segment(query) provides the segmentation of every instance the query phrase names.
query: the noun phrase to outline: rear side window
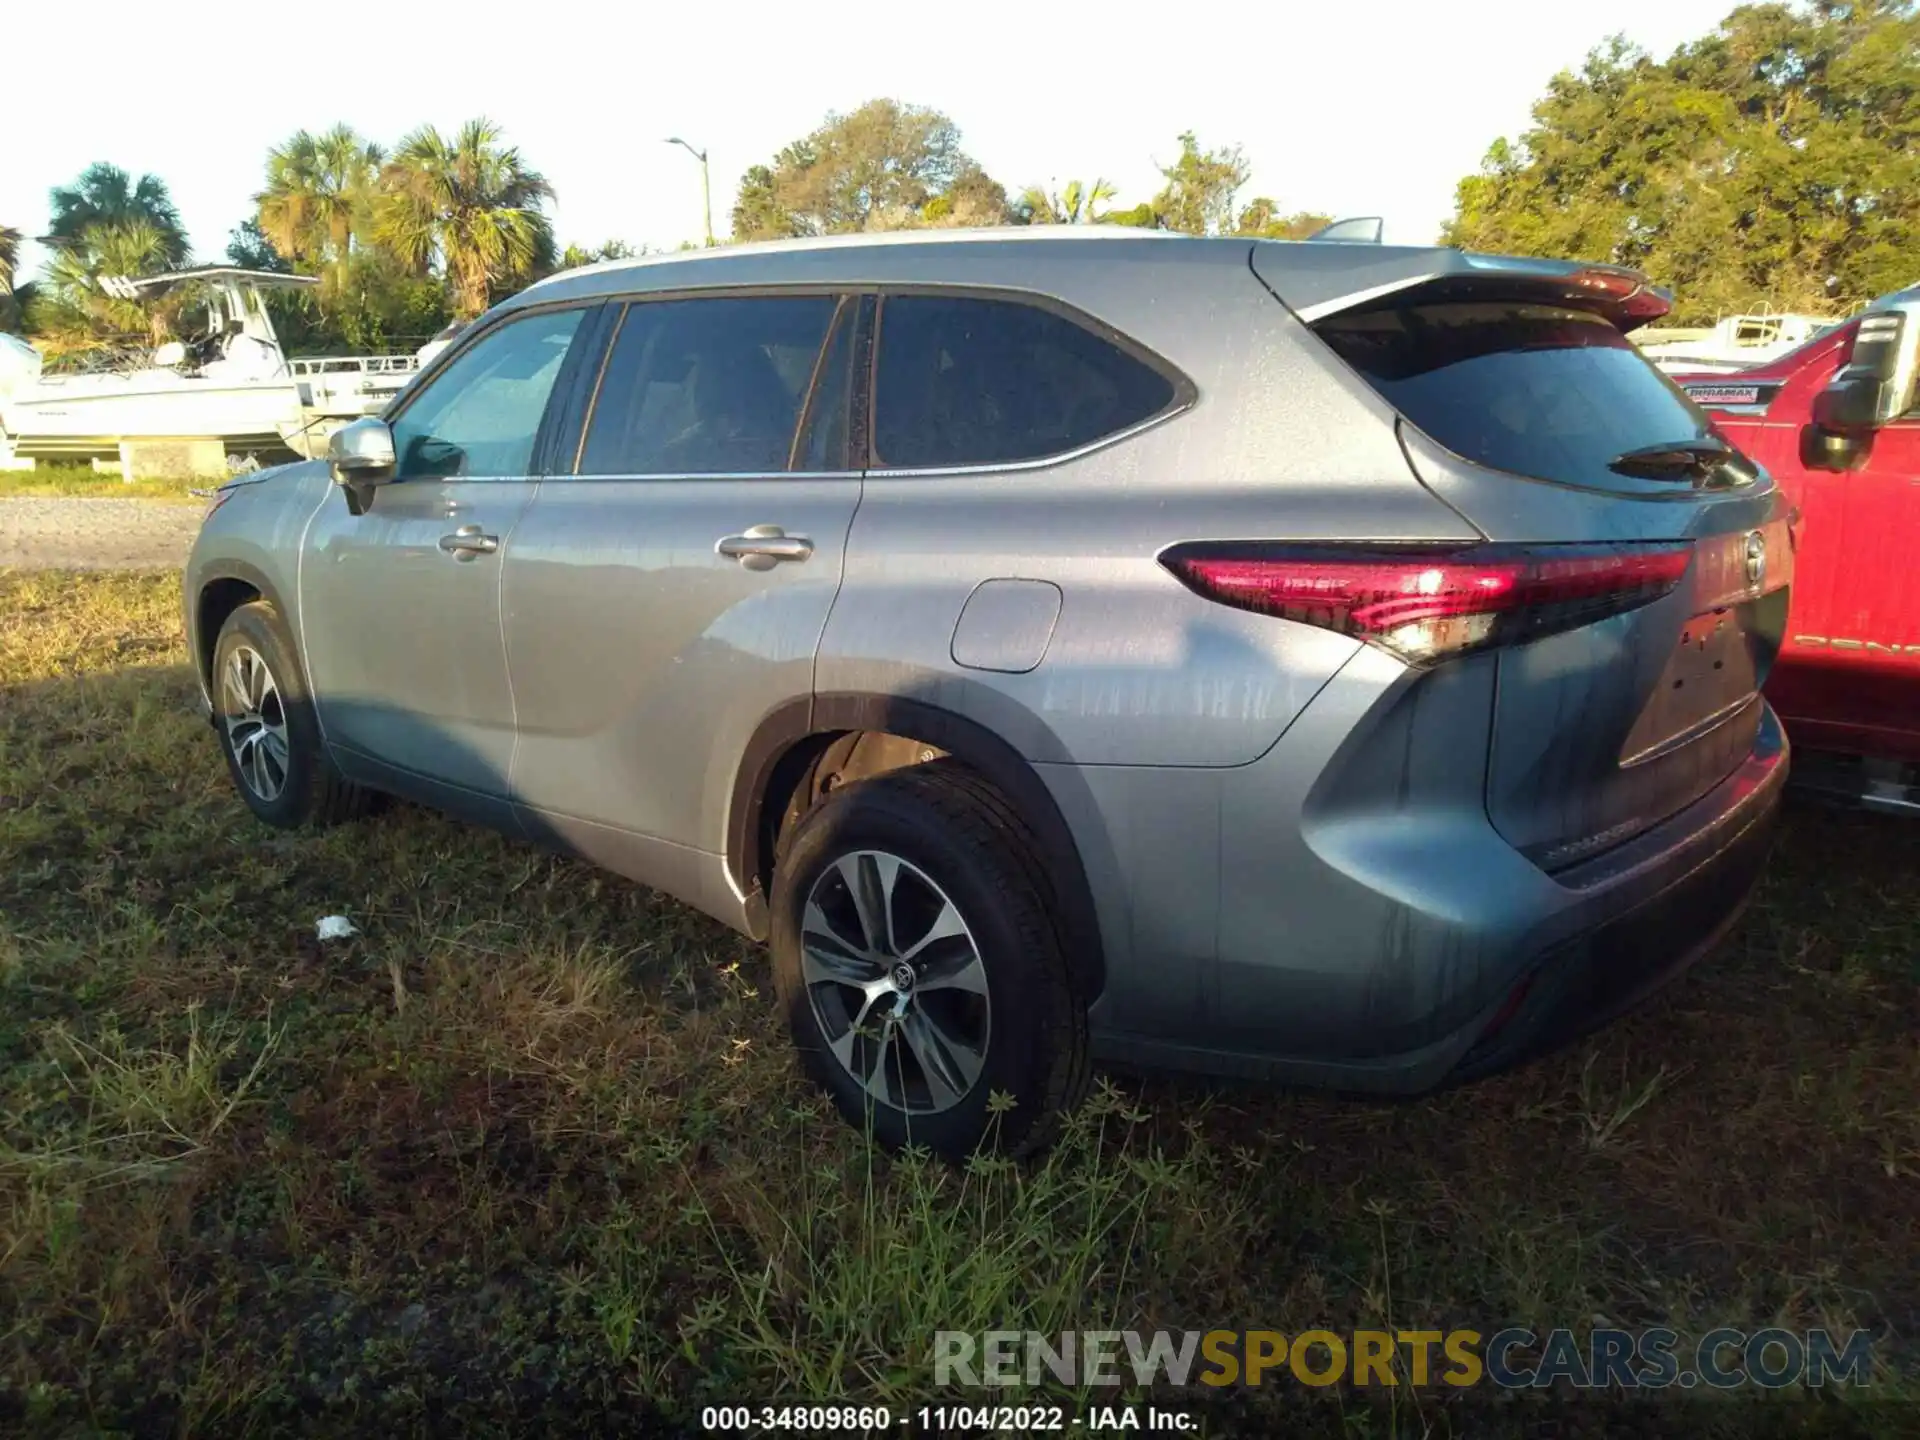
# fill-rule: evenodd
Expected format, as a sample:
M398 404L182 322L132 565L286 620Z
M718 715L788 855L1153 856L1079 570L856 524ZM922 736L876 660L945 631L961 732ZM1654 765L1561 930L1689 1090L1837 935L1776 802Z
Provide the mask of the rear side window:
M1052 311L1021 302L981 297L903 295L886 297L880 310L874 398L874 465L885 469L1001 464L1041 459L1079 449L1153 417L1173 405L1177 390L1171 378L1092 330Z
M743 474L780 472L813 464L825 469L825 446L807 446L801 439L801 420L810 414L826 427L845 406L845 350L836 346L840 371L831 374L821 355L840 304L832 295L794 295L637 302L626 307L600 379L576 474L593 476Z
M1487 302L1450 302L1393 306L1334 316L1314 326L1316 333L1407 419L1457 455L1496 469L1545 480L1585 484L1607 481L1610 462L1627 451L1664 442L1705 439L1711 432L1708 417L1640 355L1627 337L1600 316L1551 306Z

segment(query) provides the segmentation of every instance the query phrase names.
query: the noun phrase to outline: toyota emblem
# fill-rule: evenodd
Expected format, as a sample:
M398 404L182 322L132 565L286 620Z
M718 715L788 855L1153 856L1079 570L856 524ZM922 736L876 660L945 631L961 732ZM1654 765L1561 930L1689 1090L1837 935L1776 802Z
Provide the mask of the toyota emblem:
M1757 530L1747 534L1744 549L1744 562L1746 579L1750 588L1762 585L1766 571L1766 543L1763 533Z

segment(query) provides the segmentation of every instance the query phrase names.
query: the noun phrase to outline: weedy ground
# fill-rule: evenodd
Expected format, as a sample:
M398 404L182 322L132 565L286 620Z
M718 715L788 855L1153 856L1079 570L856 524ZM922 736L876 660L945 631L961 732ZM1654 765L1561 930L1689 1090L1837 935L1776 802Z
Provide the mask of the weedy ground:
M194 489L208 489L226 482L232 476L224 474L195 478L127 480L116 474L96 472L89 464L43 461L31 470L0 469L0 499L58 497L152 499L199 503L189 492Z
M1920 826L1795 808L1756 906L1733 941L1644 1010L1573 1051L1469 1089L1392 1107L1166 1079L1111 1078L1044 1164L953 1169L879 1155L832 1118L790 1065L756 948L687 909L584 866L407 808L320 835L279 835L247 817L194 710L172 578L123 575L0 574L0 1430L57 1433L693 1432L702 1404L803 1396L916 1405L931 1398L935 1330L1641 1326L1873 1328L1883 1370L1867 1389L1622 1406L1423 1389L1310 1391L1292 1381L1214 1401L1162 1395L1222 1435L1915 1434L1920 1394L1903 1378L1920 1312ZM337 912L361 933L321 948L314 923Z

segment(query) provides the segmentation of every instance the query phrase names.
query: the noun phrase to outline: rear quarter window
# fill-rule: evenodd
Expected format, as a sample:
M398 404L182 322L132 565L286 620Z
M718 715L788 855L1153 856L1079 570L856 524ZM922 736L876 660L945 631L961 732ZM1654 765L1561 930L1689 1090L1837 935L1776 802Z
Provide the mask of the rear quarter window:
M986 297L907 294L887 296L880 311L874 397L874 463L880 468L926 468L1017 463L1063 455L1125 431L1175 407L1182 391L1170 375L1102 335L1057 312L1020 301Z
M1540 479L1587 485L1607 480L1610 462L1625 452L1656 443L1704 439L1713 432L1709 418L1639 353L1628 338L1602 317L1573 309L1505 302L1448 302L1386 306L1329 317L1314 326L1316 334L1407 419L1454 453L1492 468Z

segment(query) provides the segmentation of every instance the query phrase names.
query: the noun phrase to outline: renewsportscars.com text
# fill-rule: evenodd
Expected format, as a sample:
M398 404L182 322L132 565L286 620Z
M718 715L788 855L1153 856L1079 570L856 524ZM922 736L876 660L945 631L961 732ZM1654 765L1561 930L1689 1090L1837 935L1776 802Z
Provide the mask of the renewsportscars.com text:
M1229 1387L1273 1384L1473 1387L1490 1384L1502 1388L1663 1389L1862 1385L1870 1382L1873 1360L1869 1332L1716 1329L1694 1337L1666 1328L1537 1331L1510 1326L1490 1334L1474 1330L1238 1331L937 1332L933 1357L935 1385L969 1387L1148 1385Z

